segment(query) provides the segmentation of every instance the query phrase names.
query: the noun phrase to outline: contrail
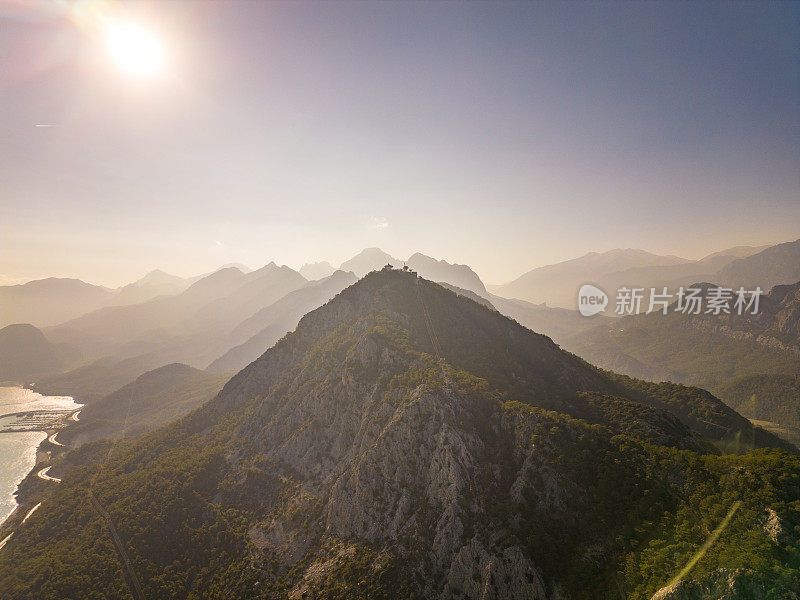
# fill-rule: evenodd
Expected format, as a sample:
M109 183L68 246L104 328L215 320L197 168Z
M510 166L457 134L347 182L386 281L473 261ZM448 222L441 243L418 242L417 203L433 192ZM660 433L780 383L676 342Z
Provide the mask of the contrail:
M720 524L710 535L698 551L693 556L683 569L669 582L668 586L673 585L683 579L708 550L716 541L727 526L732 517L742 504L742 501L735 501L726 516Z

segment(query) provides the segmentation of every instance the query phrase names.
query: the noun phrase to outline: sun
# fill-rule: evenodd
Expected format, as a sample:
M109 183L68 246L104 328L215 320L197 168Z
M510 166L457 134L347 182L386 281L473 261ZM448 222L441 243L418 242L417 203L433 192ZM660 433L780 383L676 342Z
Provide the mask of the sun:
M154 77L163 71L165 64L165 50L162 42L156 34L137 23L130 21L114 21L104 25L104 37L109 55L115 66L126 75L142 79Z

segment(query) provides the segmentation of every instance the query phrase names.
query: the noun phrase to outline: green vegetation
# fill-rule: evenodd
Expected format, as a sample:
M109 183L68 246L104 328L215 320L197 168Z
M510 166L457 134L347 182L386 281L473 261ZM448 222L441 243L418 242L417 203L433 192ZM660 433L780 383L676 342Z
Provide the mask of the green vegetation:
M775 286L761 301L760 312L756 315L686 315L678 313L645 315L624 318L612 324L606 324L575 336L565 341L566 347L598 366L652 381L668 380L701 387L711 391L743 414L754 419L774 422L789 432L786 438L797 442L798 415L800 411L797 377L800 372L800 333L797 316L800 309L800 284Z
M671 314L667 316L654 315L623 319L620 323L609 327L603 326L565 341L566 347L594 364L612 369L624 366L626 374L650 379L669 380L717 391L734 378L755 374L788 375L800 373L800 356L744 339L737 339L699 327L690 327L693 317Z
M737 411L751 419L779 423L785 428L785 435L796 444L800 442L800 375L754 375L737 379L723 386L720 390L720 396Z
M663 462L668 460L681 469L685 478L680 488L681 502L651 523L639 546L625 557L624 575L632 598L649 598L652 593L679 572L723 518L734 503L740 500L744 503L721 536L696 565L690 576L699 579L710 577L719 569L745 570L744 579L764 590L766 598L783 598L788 591L800 588L800 459L775 450L759 450L742 456L704 456L660 447L657 452ZM784 533L777 540L771 540L765 528L768 506L778 513Z

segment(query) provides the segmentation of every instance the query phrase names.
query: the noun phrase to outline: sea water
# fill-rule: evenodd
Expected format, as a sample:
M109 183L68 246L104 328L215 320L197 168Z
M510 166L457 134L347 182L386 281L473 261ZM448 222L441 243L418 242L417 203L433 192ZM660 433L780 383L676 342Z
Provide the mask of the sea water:
M27 432L0 433L0 524L13 512L17 505L13 494L19 484L27 475L35 465L37 447L47 437L44 431L31 431ZM17 387L0 387L0 423L8 421L3 415L29 411L46 410L73 410L82 406L75 403L71 397L63 396L44 396L31 390Z

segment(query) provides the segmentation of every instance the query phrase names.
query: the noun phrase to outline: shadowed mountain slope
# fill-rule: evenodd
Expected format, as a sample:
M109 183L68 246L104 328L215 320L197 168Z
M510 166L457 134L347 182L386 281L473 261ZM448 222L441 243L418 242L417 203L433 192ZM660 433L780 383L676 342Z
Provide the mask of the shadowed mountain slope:
M666 380L705 387L733 406L746 408L742 413L752 418L779 423L795 429L798 425L797 418L786 419L788 414L800 414L800 398L792 381L800 371L800 282L792 285L777 286L761 298L758 314L691 315L670 311L666 316L660 313L628 317L610 322L562 340L566 347L588 360L603 367L633 376L657 381ZM746 393L762 399L758 409L741 396ZM752 386L759 381L766 385L762 392Z
M87 404L81 412L79 422L59 434L59 441L74 446L102 438L115 438L123 436L135 436L164 426L188 414L215 396L230 377L229 373L211 373L180 364L171 364L156 369L139 376L135 380L103 398Z
M660 313L633 316L611 321L567 340L566 347L600 366L651 379L660 378L716 389L731 378L757 374L795 374L800 372L800 283L787 286L777 286L761 298L758 314L685 314L671 310L665 315Z
M41 331L29 324L13 324L0 329L0 381L13 381L19 383L27 383L35 380L42 376L58 371L64 364L64 358L59 348L50 343Z
M768 422L763 426L800 446L800 374L772 375L761 374L739 377L721 386L719 394L729 405L748 418Z
M70 395L79 403L90 403L101 398L133 380L142 374L157 367L162 366L163 362L160 357L152 354L145 354L126 358L110 357L105 357L62 373L58 373L40 378L34 387L36 391L46 395Z

